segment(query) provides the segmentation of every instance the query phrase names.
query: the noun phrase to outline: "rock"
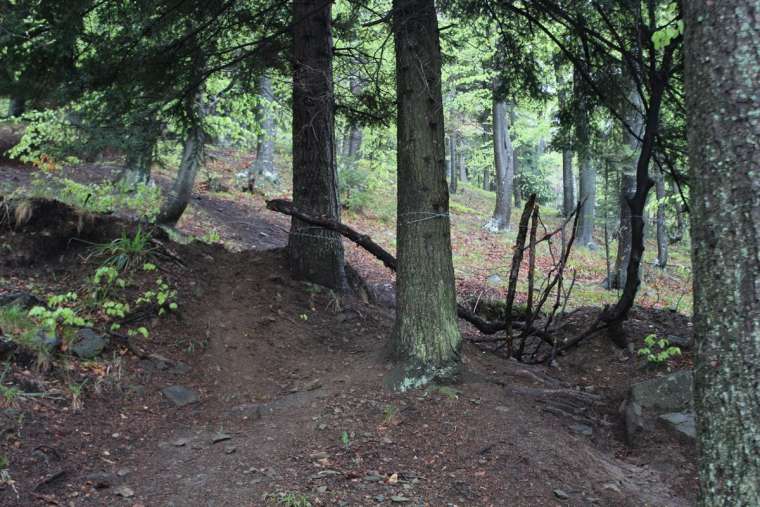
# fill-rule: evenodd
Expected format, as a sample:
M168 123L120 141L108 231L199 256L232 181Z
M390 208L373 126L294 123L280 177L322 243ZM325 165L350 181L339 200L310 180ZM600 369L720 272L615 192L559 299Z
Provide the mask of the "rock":
M505 412L503 413L509 412L509 408L504 406L497 406L496 405L495 410L499 412Z
M215 444L220 442L227 441L232 439L232 436L223 432L220 432L215 434L212 438L212 443Z
M39 329L34 338L36 344L45 349L51 351L58 347L62 342L61 338L57 334L55 330Z
M402 495L395 495L390 497L391 502L396 503L405 503L410 501L410 498L406 497Z
M693 374L691 370L682 370L670 375L635 384L631 387L627 397L621 408L625 418L626 434L629 444L634 442L637 432L647 427L646 411L656 414L683 412L693 412Z
M574 424L569 427L574 432L590 437L593 436L593 427L583 424Z
M115 481L115 477L111 474L103 472L89 474L85 477L86 481L91 483L95 489L103 489L111 487Z
M108 339L103 336L99 335L93 330L89 328L81 328L76 335L76 340L70 349L74 354L83 359L91 359L99 355L108 344Z
M226 447L225 448L225 454L233 454L237 451L236 447L232 446L228 446Z
M46 306L45 302L33 294L24 292L15 292L6 294L0 295L0 306L8 306L12 305L20 307L21 309L28 310L35 306Z
M199 395L194 391L185 387L178 385L170 386L163 389L161 391L176 407L180 407L199 402Z
M183 447L187 445L190 441L190 439L188 438L179 438L174 441L173 441L172 445L176 447Z
M696 425L695 414L690 412L677 412L660 415L659 420L675 431L691 440L696 440Z
M177 375L183 375L188 373L191 371L191 367L184 363L180 362L176 362L173 367L169 371L169 373Z
M133 497L135 493L134 492L130 487L126 486L120 486L114 489L114 494L121 497L125 498L129 498Z
M676 346L680 347L682 349L688 349L692 347L692 339L676 335L669 335L666 337L670 344Z
M560 489L555 489L554 491L553 489L553 494L559 499L564 500L569 499L569 494L564 491Z

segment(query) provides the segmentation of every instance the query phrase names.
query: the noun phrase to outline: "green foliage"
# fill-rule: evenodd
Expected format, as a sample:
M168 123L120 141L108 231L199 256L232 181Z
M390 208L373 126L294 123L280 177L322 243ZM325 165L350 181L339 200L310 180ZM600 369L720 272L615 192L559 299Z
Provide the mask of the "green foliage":
M278 496L277 504L286 507L311 507L312 505L310 501L306 495L296 492L289 492L285 493L280 493Z
M115 268L119 271L124 271L134 264L140 262L156 249L150 246L152 237L150 233L144 232L141 226L139 226L132 237L125 232L120 238L111 241L111 242L96 246L93 250L94 255L106 257L103 266L111 266Z
M83 327L91 325L91 323L79 315L77 308L73 305L78 299L77 293L69 292L64 294L52 296L48 298L48 308L41 306L36 306L29 310L28 316L36 320L43 326L52 332L60 326L71 327ZM66 304L71 306L62 306Z
M680 348L676 346L672 346L666 338L662 338L658 339L656 335L652 334L644 338L645 346L638 350L638 355L643 356L649 363L658 365L663 363L676 356L680 356L682 352Z
M20 141L8 151L9 156L22 162L32 164L43 170L56 170L61 163L72 164L79 162L77 158L67 154L67 147L72 141L76 134L65 119L65 113L61 110L43 110L25 113L21 119L27 123L23 136Z

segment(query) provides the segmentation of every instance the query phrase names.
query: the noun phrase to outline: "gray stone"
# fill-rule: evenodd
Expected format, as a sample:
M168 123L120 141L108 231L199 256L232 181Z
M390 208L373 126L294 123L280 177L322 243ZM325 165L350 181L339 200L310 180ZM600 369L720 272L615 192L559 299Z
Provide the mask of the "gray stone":
M20 307L21 309L28 310L35 306L46 306L45 302L33 294L24 292L15 292L6 294L0 295L0 306L8 306L12 305Z
M99 472L95 473L91 473L85 477L86 481L91 483L95 489L103 489L111 487L115 481L115 478L112 474L104 472Z
M575 432L589 437L593 436L593 429L591 426L583 424L574 424L570 426L571 430Z
M693 404L693 375L691 370L682 370L670 375L635 384L631 387L629 398L636 402L644 409L650 409L661 412L676 412L691 408Z
M57 334L55 330L39 329L34 338L36 344L45 349L49 351L53 350L59 346L62 342L61 338Z
M83 359L92 359L100 354L108 344L108 339L98 334L93 330L89 328L81 328L76 335L76 340L71 349L74 354Z
M199 402L199 395L194 391L185 387L178 385L170 386L163 389L161 391L175 406L180 407Z
M130 498L134 496L134 490L127 486L120 486L114 490L114 494L121 497L126 498Z
M684 436L691 440L696 440L696 421L694 413L688 412L675 412L661 415L658 419L674 430L680 435Z
M569 499L569 494L564 491L560 489L554 489L553 494L559 499L564 500Z
M625 418L626 434L629 444L634 443L637 433L647 427L647 413L651 411L654 415L666 413L687 412L693 411L693 374L691 370L682 370L670 375L638 383L632 386L626 399L621 408Z

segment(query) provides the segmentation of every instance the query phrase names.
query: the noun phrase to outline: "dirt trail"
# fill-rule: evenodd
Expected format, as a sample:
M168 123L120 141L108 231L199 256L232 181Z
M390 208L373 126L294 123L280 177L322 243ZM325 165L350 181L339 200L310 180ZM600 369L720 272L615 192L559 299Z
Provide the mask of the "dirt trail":
M391 395L382 389L382 378L388 368L382 350L392 319L383 311L355 301L342 301L287 278L282 251L235 254L215 250L205 254L192 267L198 284L195 301L185 308L186 322L163 333L192 334L209 346L192 364L192 371L178 381L202 393L200 403L181 408L163 408L166 415L134 452L118 465L133 470L124 480L135 496L121 502L125 505L265 505L279 493L306 493L315 505L595 505L689 505L685 500L671 495L662 477L652 470L622 462L597 449L588 438L572 433L562 421L542 411L535 397L525 389L558 391L557 384L542 371L497 360L474 349L467 349L465 384L455 387ZM89 497L92 502L113 501L112 490Z

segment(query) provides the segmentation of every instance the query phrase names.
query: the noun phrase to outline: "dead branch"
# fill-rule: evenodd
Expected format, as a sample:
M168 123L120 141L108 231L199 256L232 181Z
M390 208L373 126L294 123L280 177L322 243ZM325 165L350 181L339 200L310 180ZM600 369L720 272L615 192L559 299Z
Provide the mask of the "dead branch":
M516 291L516 286L519 275L519 271L522 261L528 226L528 222L531 216L534 216L535 212L536 194L531 194L525 205L521 218L515 246L513 252L512 264L509 278L508 289L506 300L506 335L507 339L506 343L509 357L511 357L513 349L513 344L511 335L512 329L512 319L511 315Z

